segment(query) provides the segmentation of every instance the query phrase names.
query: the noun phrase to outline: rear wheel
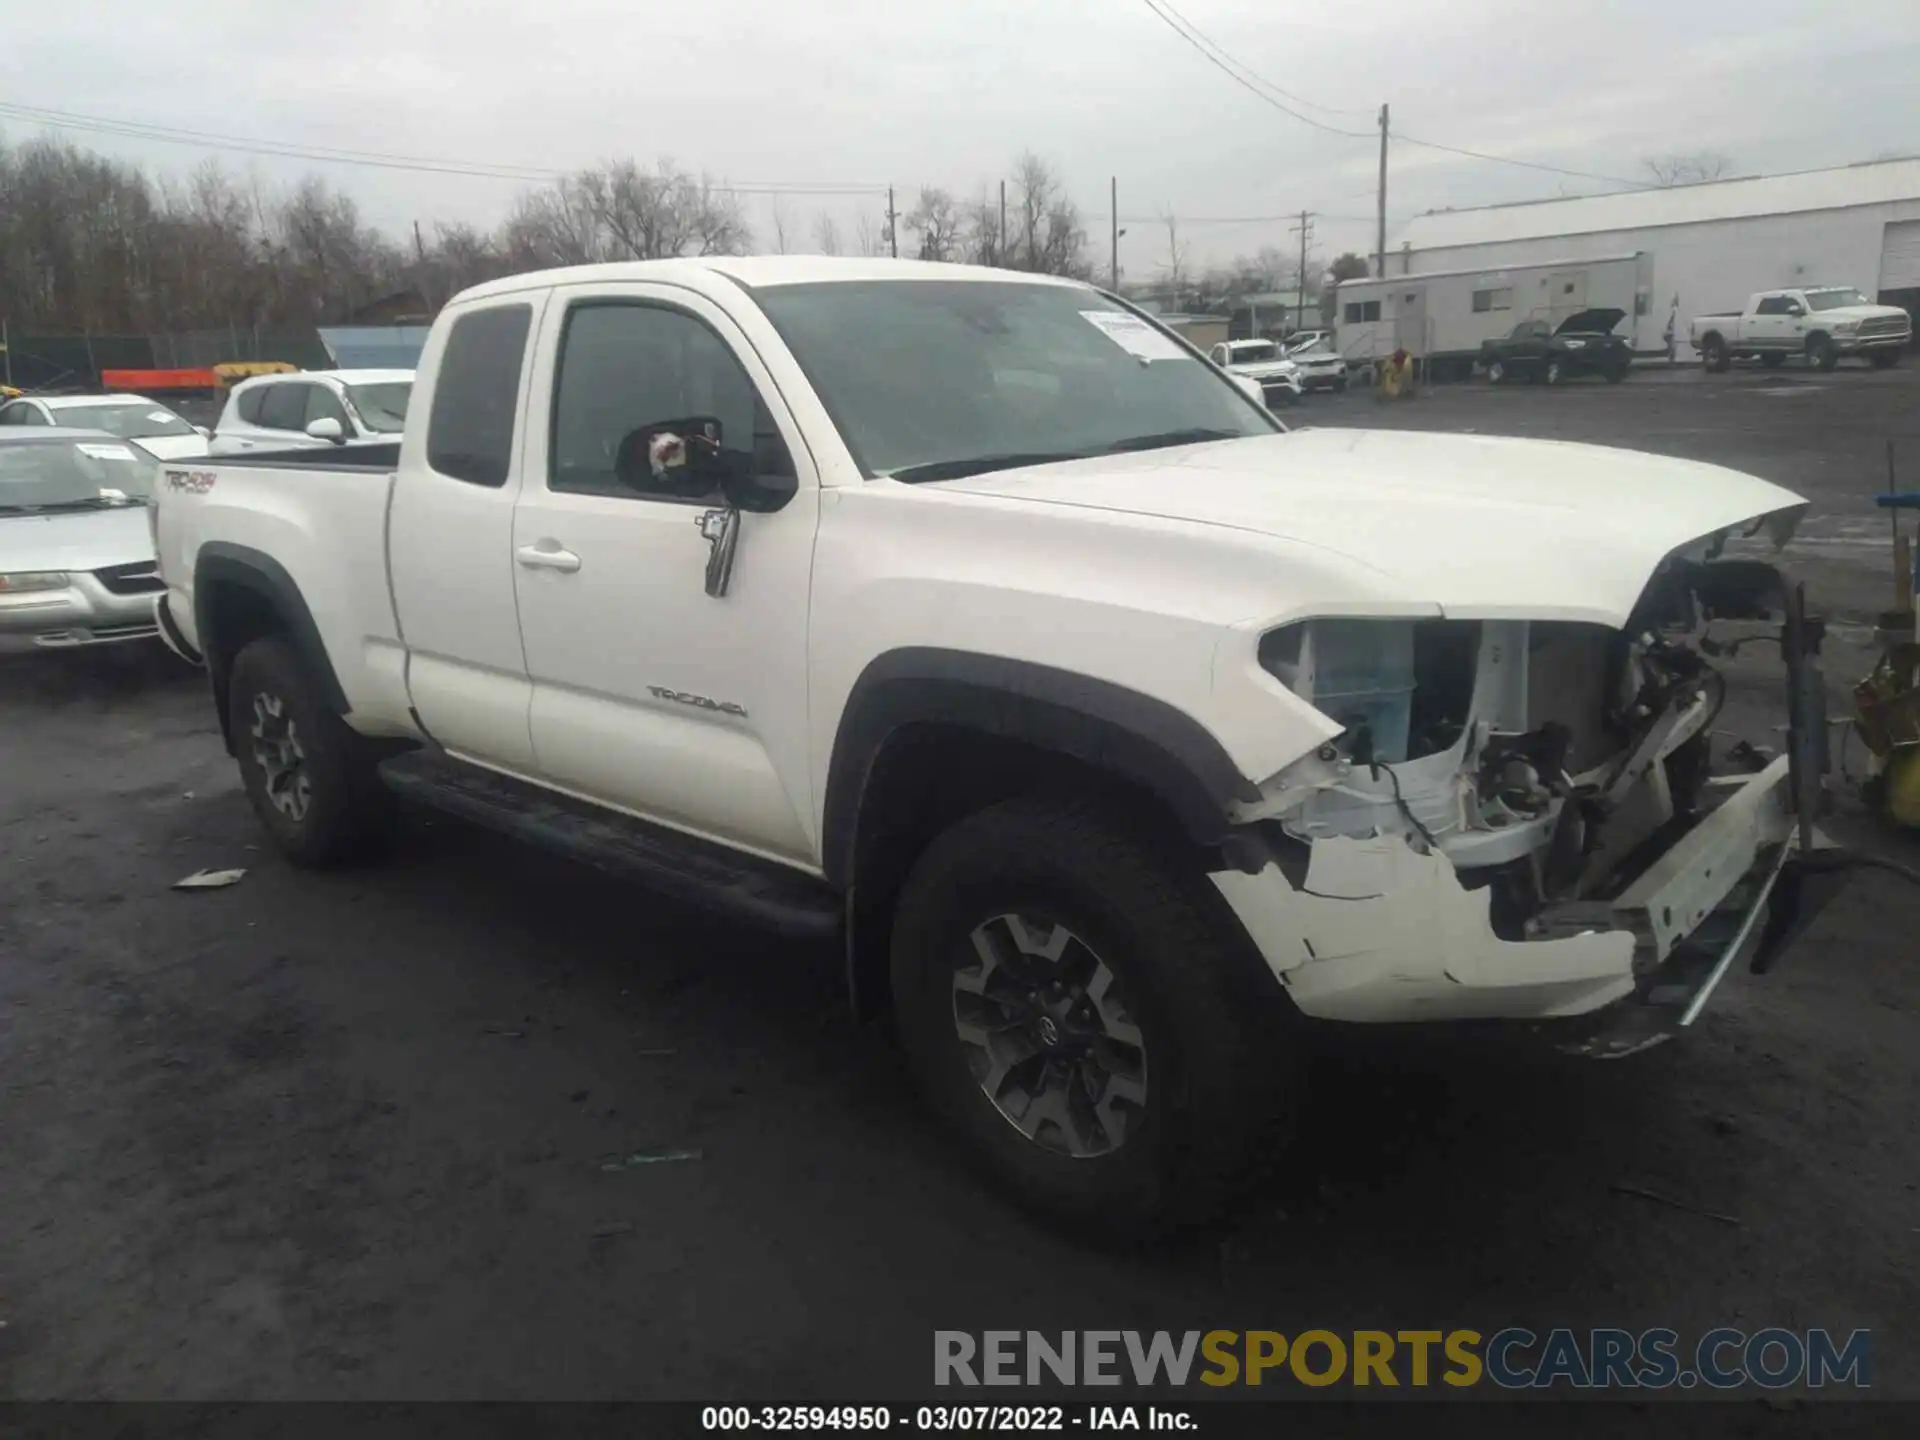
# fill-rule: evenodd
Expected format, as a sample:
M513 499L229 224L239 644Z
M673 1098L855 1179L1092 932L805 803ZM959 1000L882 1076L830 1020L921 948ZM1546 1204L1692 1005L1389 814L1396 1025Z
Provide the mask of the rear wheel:
M1702 341L1701 350L1703 367L1709 372L1718 373L1727 371L1731 362L1730 354L1723 338L1718 335L1709 335Z
M1809 365L1822 372L1831 372L1836 368L1840 358L1839 353L1830 337L1823 335L1816 335L1809 338L1806 343L1806 358Z
M258 817L283 852L298 865L323 866L359 858L377 847L391 826L393 798L377 778L373 749L320 701L318 687L289 644L277 636L251 641L234 660L229 683L229 719L245 789Z
M1115 1238L1163 1230L1216 1213L1268 1112L1270 1055L1284 1053L1287 1035L1274 1033L1269 1008L1248 992L1244 940L1209 903L1205 883L1123 821L1089 801L1020 799L972 815L938 837L918 861L897 903L891 952L892 988L900 1033L923 1091L990 1176L1017 1200L1060 1222Z

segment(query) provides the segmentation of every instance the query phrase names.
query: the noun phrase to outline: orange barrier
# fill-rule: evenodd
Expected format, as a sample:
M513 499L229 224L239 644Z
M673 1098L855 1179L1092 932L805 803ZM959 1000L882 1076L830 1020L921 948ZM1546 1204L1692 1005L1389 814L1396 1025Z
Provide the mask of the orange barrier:
M103 389L143 392L157 390L211 390L219 385L219 378L212 368L162 369L105 369L100 372Z

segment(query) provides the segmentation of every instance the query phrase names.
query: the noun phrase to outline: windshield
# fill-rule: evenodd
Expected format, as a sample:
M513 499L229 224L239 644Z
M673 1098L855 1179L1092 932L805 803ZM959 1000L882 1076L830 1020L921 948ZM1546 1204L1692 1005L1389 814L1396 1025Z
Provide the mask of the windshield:
M158 466L152 457L129 446L108 442L59 440L0 444L0 515L42 512L48 510L103 508L142 503L151 497Z
M1846 287L1804 291L1811 310L1820 311L1872 303L1857 289Z
M403 430L412 386L411 381L353 384L346 386L347 394L367 430L384 433L396 433Z
M937 280L806 284L769 288L756 296L815 387L865 475L917 479L952 478L995 468L1202 440L1270 434L1282 428L1221 374L1159 329L1090 290L1059 285Z
M1271 342L1245 342L1229 345L1229 363L1236 364L1271 361L1279 358L1278 348Z
M59 406L53 409L55 424L70 428L100 430L124 439L191 435L196 433L190 424L172 412L149 402L115 402L92 405Z

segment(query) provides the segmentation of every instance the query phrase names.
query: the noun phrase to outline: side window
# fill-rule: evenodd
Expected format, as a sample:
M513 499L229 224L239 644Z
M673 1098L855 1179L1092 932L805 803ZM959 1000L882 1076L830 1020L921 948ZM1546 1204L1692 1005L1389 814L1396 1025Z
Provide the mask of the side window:
M307 391L306 403L303 417L298 428L302 429L319 419L330 418L337 421L346 435L354 435L354 429L339 398L326 385L312 384L305 387Z
M268 392L273 386L261 386L240 392L237 401L237 413L242 422L257 426L262 424L261 413Z
M1503 287L1474 291L1472 295L1472 308L1475 313L1484 313L1492 311L1508 310L1512 309L1512 291L1510 287Z
M305 422L306 394L310 387L300 383L285 383L267 387L261 406L259 424L265 428L293 432L303 431Z
M1761 299L1756 308L1756 315L1785 315L1788 310L1788 302L1785 296L1769 296Z
M685 312L645 303L584 304L567 317L556 381L549 482L552 491L701 501L713 497L711 487L689 485L682 466L655 466L649 479L646 456L629 454L629 471L640 475L638 484L623 482L616 472L622 449L646 442L645 431L704 432L718 442L719 463L751 474L792 476L792 460L751 380L728 346L705 324Z
M0 408L0 426L18 426L27 423L25 416L28 407L20 404L10 404Z
M512 468L512 451L521 374L531 320L531 307L523 302L470 311L455 319L439 364L427 432L427 464L438 473L474 484L495 488L503 486Z

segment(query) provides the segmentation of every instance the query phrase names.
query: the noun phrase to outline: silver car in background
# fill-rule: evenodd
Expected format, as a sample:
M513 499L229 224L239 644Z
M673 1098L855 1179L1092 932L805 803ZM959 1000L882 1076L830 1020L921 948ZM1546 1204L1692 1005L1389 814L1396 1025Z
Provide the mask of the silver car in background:
M157 575L149 510L160 462L136 445L99 431L34 427L0 430L0 648L77 647L154 636L152 597L165 588Z

